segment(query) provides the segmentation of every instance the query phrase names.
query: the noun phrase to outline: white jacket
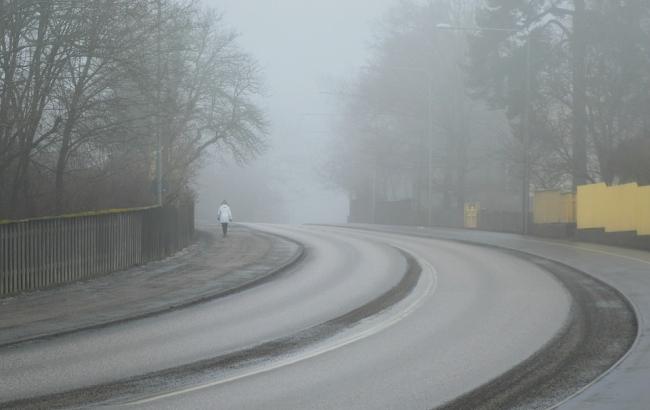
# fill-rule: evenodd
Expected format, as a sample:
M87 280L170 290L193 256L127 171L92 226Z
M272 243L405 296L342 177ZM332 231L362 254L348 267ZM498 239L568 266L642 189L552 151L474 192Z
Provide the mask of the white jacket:
M219 209L217 217L218 217L220 223L228 223L232 221L232 213L230 208L227 204L223 204Z

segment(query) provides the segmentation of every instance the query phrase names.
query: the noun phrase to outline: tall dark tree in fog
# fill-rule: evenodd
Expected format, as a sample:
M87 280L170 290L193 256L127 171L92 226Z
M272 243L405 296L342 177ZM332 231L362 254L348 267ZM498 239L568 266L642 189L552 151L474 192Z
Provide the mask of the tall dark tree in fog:
M509 2L487 1L476 17L478 26L520 29L520 34L485 32L477 34L472 40L473 74L474 84L481 95L498 107L506 107L513 122L513 132L523 138L526 75L525 62L525 43L530 40L532 53L532 132L533 166L538 185L553 186L561 185L571 179L574 186L596 180L612 182L619 172L614 167L613 156L620 142L641 135L648 109L648 74L650 68L648 56L650 4L641 0L620 2L579 0L545 1L518 0Z
M165 201L174 201L190 194L189 181L204 151L214 146L240 160L246 160L263 150L266 121L252 99L260 93L259 70L251 57L238 48L235 35L227 28L219 15L200 9L194 2L181 0L54 0L42 1L0 0L0 217L21 217L39 214L108 207L120 207L151 204L154 198L152 184L157 139L161 141Z
M332 168L335 179L355 198L371 197L367 208L374 208L377 201L412 201L412 222L430 220L429 214L452 209L455 216L464 207L471 184L474 191L496 189L485 182L478 184L469 177L479 166L496 163L494 156L500 148L500 136L488 137L500 132L498 121L502 115L488 112L482 102L471 99L465 75L467 44L464 33L441 29L440 24L468 26L473 24L473 1L459 2L439 1L417 2L402 2L389 12L377 34L372 56L366 68L341 91L344 104L344 119L339 129L340 139ZM489 150L485 146L485 140L491 140ZM375 211L370 209L371 220ZM344 154L338 153L342 146Z
M404 2L391 10L376 37L373 55L367 68L361 72L356 82L342 92L346 103L345 120L341 125L342 138L348 157L339 162L338 173L348 191L365 190L367 195L377 196L377 190L384 191L387 185L401 185L408 195L414 197L418 208L422 208L426 201L429 172L437 187L449 194L448 187L452 174L453 160L443 154L453 141L454 125L445 111L458 107L458 83L453 75L454 50L443 47L439 41L440 34L433 31L434 24L445 21L447 7L439 2L426 7L412 2ZM433 147L430 134L435 125L439 137ZM430 153L435 159L434 170L429 168ZM451 64L442 60L451 60Z

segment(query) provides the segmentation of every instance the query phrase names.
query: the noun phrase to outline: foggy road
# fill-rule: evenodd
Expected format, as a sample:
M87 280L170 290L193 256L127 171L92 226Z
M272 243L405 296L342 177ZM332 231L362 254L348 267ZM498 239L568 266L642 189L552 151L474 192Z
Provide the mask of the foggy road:
M529 0L525 1L393 0L170 0L52 1L0 0L0 410L73 408L228 409L430 409L442 410L650 408L650 284L650 1Z
M43 406L94 404L159 408L201 407L238 408L336 408L349 407L364 408L427 408L444 403L500 375L542 348L566 323L571 302L568 292L549 274L531 263L494 250L435 240L317 227L263 227L307 244L308 256L299 266L274 280L242 293L158 317L29 344L0 352L3 378L2 401L49 395L38 402ZM291 337L365 306L400 285L408 268L405 258L395 246L412 255L421 269L417 283L404 299L359 321L332 327L330 334L320 331L319 338L302 344ZM260 357L251 347L277 340L277 346ZM209 361L230 354L233 359L225 365Z
M213 369L190 382L171 372L166 383L151 390L89 389L48 398L50 404L75 404L123 395L124 403L141 400L136 406L148 405L152 408L204 407L217 402L220 408L271 408L339 407L353 403L364 408L394 407L408 403L410 408L424 408L445 402L497 376L538 350L563 326L570 306L569 294L550 276L535 266L496 251L445 242L315 227L266 227L307 244L309 257L296 269L267 284L233 296L158 317L31 344L0 352L3 380L2 401L47 395L110 383L209 359L296 333L345 314L380 296L399 283L407 266L404 257L392 247L398 247L413 255L422 267L420 279L409 300L383 312L369 324L354 324L324 348L307 345L264 363L247 364L254 370L228 383L214 383L234 377L225 369ZM184 393L185 388L213 384Z

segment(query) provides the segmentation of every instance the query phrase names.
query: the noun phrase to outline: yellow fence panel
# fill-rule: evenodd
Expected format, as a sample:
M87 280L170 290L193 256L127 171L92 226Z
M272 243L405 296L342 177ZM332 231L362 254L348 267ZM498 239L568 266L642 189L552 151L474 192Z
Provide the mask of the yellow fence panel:
M637 233L640 235L650 235L650 186L645 186L643 187L639 187L637 191L637 222L638 220Z
M534 193L534 224L572 223L576 221L578 229L603 229L607 232L635 232L639 235L650 235L650 186L640 187L635 183L613 186L609 187L603 183L578 186L576 195L568 193L564 194L557 191L543 191Z
M470 229L478 229L478 219L480 207L480 203L466 203L464 207L464 227Z
M578 191L576 200L577 224L578 229L602 228L607 232L635 232L639 235L650 235L650 186L640 187L635 183L607 187L605 184L595 184L578 187Z
M624 232L637 230L637 196L638 186L635 182L630 184L612 186L608 188L607 193L604 199L607 209L604 226L606 232Z
M604 199L607 197L607 185L603 183L581 186L577 187L576 205L577 229L583 229L604 228L607 213L609 208Z

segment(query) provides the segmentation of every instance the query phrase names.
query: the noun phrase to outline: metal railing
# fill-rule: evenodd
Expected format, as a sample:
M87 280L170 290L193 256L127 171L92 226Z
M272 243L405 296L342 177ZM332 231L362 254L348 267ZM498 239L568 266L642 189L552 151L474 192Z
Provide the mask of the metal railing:
M0 223L0 297L27 291L47 288L69 282L91 278L167 257L189 245L194 235L194 207L192 203L174 207L158 207L110 211Z

